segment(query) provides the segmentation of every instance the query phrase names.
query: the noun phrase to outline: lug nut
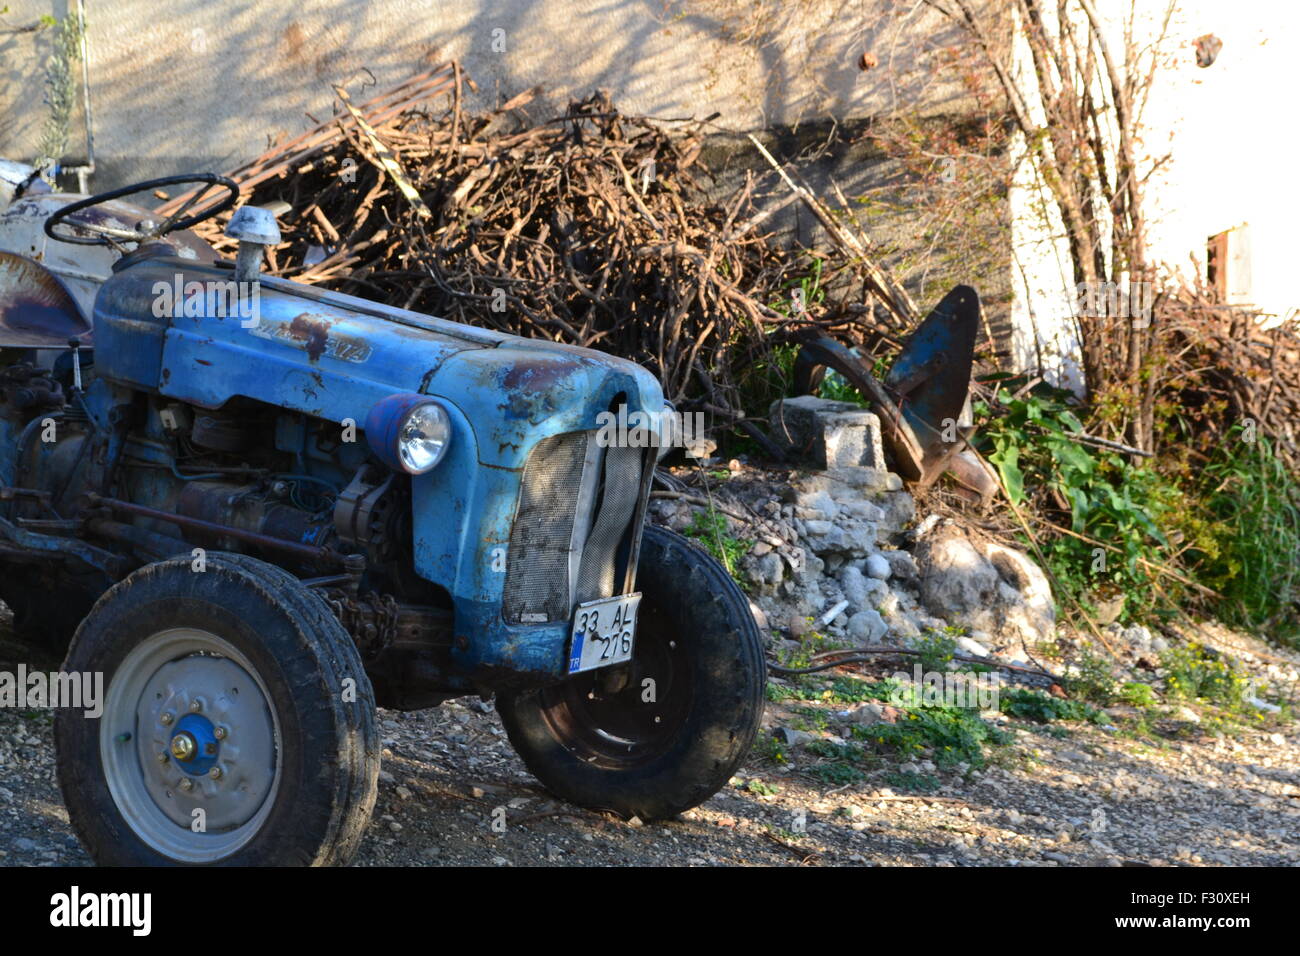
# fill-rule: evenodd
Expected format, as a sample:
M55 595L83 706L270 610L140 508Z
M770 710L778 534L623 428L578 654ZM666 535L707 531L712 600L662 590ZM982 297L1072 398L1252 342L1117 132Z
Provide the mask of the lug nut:
M164 712L160 718L160 722L164 725L171 725L175 719L173 714L169 712Z
M223 777L223 770L218 766L213 766L208 774L215 779L219 779Z
M225 739L228 733L227 729L222 726L217 726L214 730L214 735L216 739L221 740Z
M187 792L192 790L194 786L193 781L187 778L180 781L180 789Z
M157 756L158 762L164 764L169 761L169 755L164 752L160 752Z
M170 750L171 755L182 762L188 762L196 756L197 747L194 739L189 733L181 732L171 739Z
M202 704L200 700L196 699L191 703L190 708L191 712L195 712L196 713L202 710Z

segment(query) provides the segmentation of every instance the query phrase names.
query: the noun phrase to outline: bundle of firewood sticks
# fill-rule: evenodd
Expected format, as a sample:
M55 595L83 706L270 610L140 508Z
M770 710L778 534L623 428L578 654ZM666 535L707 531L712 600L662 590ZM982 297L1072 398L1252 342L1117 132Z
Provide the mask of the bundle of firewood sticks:
M1223 305L1204 289L1182 288L1164 300L1155 315L1165 339L1161 373L1162 388L1169 400L1199 419L1195 445L1208 449L1234 438L1261 436L1271 440L1274 451L1294 472L1300 473L1300 347L1300 333L1293 319L1270 323L1250 308Z
M793 293L809 261L763 232L771 212L758 206L752 177L731 198L714 202L703 188L709 174L699 164L704 122L661 123L619 113L601 93L571 104L563 114L543 122L529 121L521 110L536 94L528 91L488 113L472 114L462 108L462 90L469 82L454 64L419 76L356 107L341 88L334 118L233 171L249 203L279 206L283 242L267 251L269 272L466 323L600 349L641 363L660 376L669 399L708 408L723 421L742 418L744 378L754 367L768 367L771 349L797 328L815 325L844 332L865 321L863 306L835 311ZM847 247L823 265L822 280L836 274L865 290L873 289L873 267ZM220 252L233 252L233 243L222 236L225 214L198 227ZM176 209L188 196L174 196L160 210ZM785 185L773 174L772 187L785 196Z

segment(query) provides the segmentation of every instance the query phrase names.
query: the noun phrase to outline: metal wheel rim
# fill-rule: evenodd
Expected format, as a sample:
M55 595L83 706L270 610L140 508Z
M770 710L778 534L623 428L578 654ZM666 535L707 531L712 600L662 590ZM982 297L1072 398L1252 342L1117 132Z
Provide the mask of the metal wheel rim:
M543 718L554 738L586 762L611 769L626 769L648 763L669 750L676 742L691 708L694 691L686 636L668 632L667 622L651 608L643 609L638 627L637 644L623 688L614 694L602 695L601 683L608 678L603 669L577 675L539 691ZM655 680L656 701L646 703L642 698L644 678Z
M139 643L124 658L110 682L100 723L100 753L107 786L121 816L138 838L159 853L181 863L211 863L226 858L246 845L260 830L275 803L283 767L278 718L265 685L246 656L223 638L199 628L174 628L155 633ZM205 719L213 729L209 744L217 740L215 755L184 764L172 758L171 739L181 733L177 728L190 717ZM195 807L204 809L204 831L196 833L192 826ZM222 771L212 775L208 762ZM185 736L202 737L202 730Z

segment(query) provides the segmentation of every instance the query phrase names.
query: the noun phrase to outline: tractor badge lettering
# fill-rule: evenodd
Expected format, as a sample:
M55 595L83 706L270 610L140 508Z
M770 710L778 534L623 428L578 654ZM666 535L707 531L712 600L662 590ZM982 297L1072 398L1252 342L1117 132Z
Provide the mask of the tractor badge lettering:
M323 355L336 360L359 364L368 361L373 351L372 347L364 341L353 337L342 336L328 332L323 325L296 320L291 323L265 323L250 330L252 334L265 339L276 341L307 352L314 362Z

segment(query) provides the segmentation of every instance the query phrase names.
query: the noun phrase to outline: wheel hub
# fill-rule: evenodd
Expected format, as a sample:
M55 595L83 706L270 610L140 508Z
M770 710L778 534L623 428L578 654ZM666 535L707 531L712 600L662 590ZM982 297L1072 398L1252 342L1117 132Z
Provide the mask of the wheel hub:
M200 714L191 713L181 719L169 745L170 754L177 762L177 766L184 772L193 776L205 776L217 765L221 754L221 745L215 734L215 727L208 718Z
M137 835L178 859L200 860L224 855L255 832L268 811L278 782L277 726L266 693L250 672L252 667L226 641L205 632L180 629L149 637L128 655L110 684L101 740L106 775L115 800Z
M161 665L143 689L136 712L137 726L150 731L139 735L142 769L150 797L165 814L179 825L190 827L196 808L203 808L208 830L234 828L248 821L270 791L273 775L273 730L267 705L247 671L228 659L199 654L184 657ZM172 758L166 762L147 759L146 752L165 752ZM226 729L224 739L217 739L218 726ZM187 779L193 786L181 786Z

